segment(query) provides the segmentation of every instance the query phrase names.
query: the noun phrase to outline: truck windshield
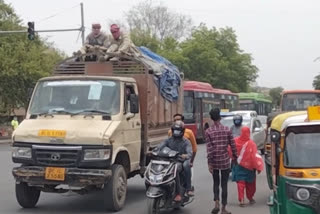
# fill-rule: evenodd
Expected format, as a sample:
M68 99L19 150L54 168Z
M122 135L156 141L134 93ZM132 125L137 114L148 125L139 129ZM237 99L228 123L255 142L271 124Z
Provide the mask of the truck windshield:
M306 110L308 106L311 106L320 105L320 94L314 93L297 93L295 94L292 93L288 94L284 94L282 98L282 111L291 111L302 110Z
M100 80L57 80L53 81L42 81L37 85L30 107L29 113L32 114L79 114L79 112L86 112L89 108L91 112L95 112L97 113L102 112L114 115L119 113L120 109L120 85L118 81Z
M320 149L319 139L320 137L320 133L297 133L291 132L287 135L286 140L284 154L284 165L289 168L320 168L320 155L319 157Z

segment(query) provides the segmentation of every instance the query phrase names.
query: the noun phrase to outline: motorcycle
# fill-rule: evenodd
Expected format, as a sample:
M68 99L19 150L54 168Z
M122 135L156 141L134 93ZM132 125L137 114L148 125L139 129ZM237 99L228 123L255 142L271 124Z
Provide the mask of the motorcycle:
M181 172L180 177L180 186L182 200L178 202L174 201L176 195L176 191L177 185L175 179L177 175L178 171L178 162L184 162L177 151L172 150L165 146L162 150L152 150L152 158L146 170L145 175L145 182L147 189L146 194L148 198L147 208L148 206L148 214L159 214L161 209L169 209L171 208L178 209L190 203L194 200L194 197L191 197L186 194L185 183L183 177L183 172Z

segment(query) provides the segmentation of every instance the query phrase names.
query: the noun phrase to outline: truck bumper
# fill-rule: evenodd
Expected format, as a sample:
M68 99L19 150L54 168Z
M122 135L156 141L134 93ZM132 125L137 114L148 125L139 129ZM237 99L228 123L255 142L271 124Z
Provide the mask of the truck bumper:
M90 185L100 185L106 183L112 175L112 170L92 169L66 168L65 169L65 179L62 181L49 180L45 179L45 173L46 167L34 166L22 166L20 167L15 167L12 172L17 182L24 182L28 183L32 185L53 185L66 184L70 186L84 187Z

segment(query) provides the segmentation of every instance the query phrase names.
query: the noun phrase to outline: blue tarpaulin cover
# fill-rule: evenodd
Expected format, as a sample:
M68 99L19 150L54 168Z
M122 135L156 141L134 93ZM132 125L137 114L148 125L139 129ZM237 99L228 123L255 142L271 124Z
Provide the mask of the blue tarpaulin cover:
M166 59L156 54L147 48L145 47L138 47L142 54L141 60L143 61L150 66L153 70L155 74L154 76L154 80L156 84L159 88L160 92L163 97L171 102L173 101L177 101L178 100L179 92L179 88L181 84L180 72L179 72L178 68L169 61Z

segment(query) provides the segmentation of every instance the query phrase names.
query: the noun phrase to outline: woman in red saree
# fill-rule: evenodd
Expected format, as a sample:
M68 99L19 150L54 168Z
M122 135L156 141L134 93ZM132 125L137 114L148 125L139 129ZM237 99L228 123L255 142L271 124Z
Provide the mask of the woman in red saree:
M256 203L253 197L256 191L256 169L260 173L263 169L263 159L258 153L257 147L253 140L250 139L250 129L244 125L241 130L241 135L235 139L238 157L237 164L233 167L232 172L232 180L237 182L238 194L238 199L240 203L240 207L245 205L244 200L244 191L246 191L246 195L248 199L250 204Z

